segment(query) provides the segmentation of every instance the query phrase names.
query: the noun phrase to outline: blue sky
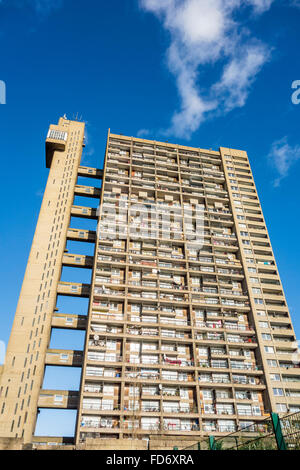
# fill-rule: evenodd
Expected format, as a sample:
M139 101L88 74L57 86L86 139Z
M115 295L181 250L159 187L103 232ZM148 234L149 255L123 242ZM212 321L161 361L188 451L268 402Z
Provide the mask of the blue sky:
M222 146L247 150L249 156L295 328L300 339L299 297L298 293L300 254L298 249L299 209L300 143L299 139L300 105L292 103L292 83L300 79L299 45L300 35L300 2L296 0L112 0L108 2L92 0L0 0L1 79L6 85L6 104L0 104L0 126L2 165L2 208L0 244L1 255L0 340L7 343L48 173L45 167L44 141L48 126L65 113L70 119L78 113L87 123L88 144L84 152L83 164L100 167L102 163L107 130L114 132L212 149ZM82 279L82 272L63 270L63 280ZM80 347L83 338L81 334L67 340L70 347ZM87 253L90 248L70 243L69 249ZM50 388L56 373L47 371L46 384ZM59 347L63 339L57 332L51 345ZM62 420L66 427L64 434L70 433L72 418ZM79 378L74 374L69 378L75 389ZM76 305L76 313L84 312L86 305ZM68 311L75 310L74 304L70 303ZM41 423L40 432L47 428ZM0 89L0 103L4 99Z

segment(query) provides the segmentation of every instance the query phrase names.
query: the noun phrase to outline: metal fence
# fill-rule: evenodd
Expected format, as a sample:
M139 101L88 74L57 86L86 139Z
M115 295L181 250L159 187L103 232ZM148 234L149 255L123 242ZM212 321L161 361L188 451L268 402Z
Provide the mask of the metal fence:
M255 423L245 427L240 427L238 430L226 435L216 437L212 435L199 441L192 445L180 450L300 450L300 412L291 414L280 417L277 413L271 413L270 417L258 423Z

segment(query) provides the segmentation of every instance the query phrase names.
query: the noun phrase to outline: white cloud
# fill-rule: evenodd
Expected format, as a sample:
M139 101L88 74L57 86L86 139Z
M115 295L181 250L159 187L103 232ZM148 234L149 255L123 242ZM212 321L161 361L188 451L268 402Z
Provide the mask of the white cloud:
M300 158L300 146L298 145L293 146L289 145L287 137L285 137L277 141L273 142L271 149L268 156L272 164L278 172L279 176L275 179L274 184L275 188L279 186L281 182L281 180L287 176L292 165L297 162Z
M233 58L225 67L220 81L214 85L213 89L224 103L224 107L227 112L236 107L241 107L245 105L249 92L250 88L262 66L269 59L269 50L264 46L260 44L256 45L249 45L243 48L242 49L239 56Z
M94 143L93 145L93 140L92 136L90 132L90 127L91 127L88 121L86 121L85 124L85 149L84 149L82 158L81 163L83 163L87 164L88 162L88 158L94 156L95 152Z
M232 109L244 105L256 76L269 57L269 48L259 41L250 37L249 33L236 19L237 14L244 8L250 6L256 14L260 14L269 8L274 0L140 0L140 4L143 9L156 15L162 21L164 28L170 33L170 46L167 51L167 61L169 69L175 77L181 103L180 110L175 112L172 118L171 125L167 133L182 137L188 138L212 112L227 112ZM212 83L207 87L199 86L199 70L203 71L219 63L225 63L221 77L217 83Z
M261 13L269 9L274 0L248 0L247 3L252 4L254 8L257 13Z
M142 128L144 129L140 129L137 133L137 137L143 138L144 137L149 136L150 132L150 130L146 129Z

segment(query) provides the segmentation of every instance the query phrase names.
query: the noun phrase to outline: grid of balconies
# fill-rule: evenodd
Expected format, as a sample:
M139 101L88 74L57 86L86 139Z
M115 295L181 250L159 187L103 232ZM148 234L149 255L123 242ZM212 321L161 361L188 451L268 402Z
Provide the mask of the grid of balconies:
M290 380L295 384L293 377L299 375L299 358L295 357L297 350L296 338L291 321L267 231L249 164L248 159L234 154L224 148L223 153L226 176L236 219L237 233L241 247L243 264L247 273L247 280L258 337L269 393L273 402L274 412L300 411L300 385L295 385L295 392L290 393L289 384Z
M240 423L264 419L266 412L262 394L265 389L263 370L256 357L257 343L256 332L251 321L249 297L226 186L221 157L217 152L190 151L177 147L155 145L110 136L104 173L101 211L99 215L98 240L94 269L80 413L80 436L145 435L155 432L176 434L205 433L213 428L218 432L227 432L236 428ZM164 214L168 214L168 224L164 223ZM197 211L200 205L202 212L200 217Z

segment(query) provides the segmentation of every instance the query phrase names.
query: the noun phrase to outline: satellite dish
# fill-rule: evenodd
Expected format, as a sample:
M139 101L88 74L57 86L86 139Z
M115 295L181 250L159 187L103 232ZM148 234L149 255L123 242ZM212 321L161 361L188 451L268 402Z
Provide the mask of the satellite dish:
M99 336L98 335L94 335L94 340L97 341L99 340Z

